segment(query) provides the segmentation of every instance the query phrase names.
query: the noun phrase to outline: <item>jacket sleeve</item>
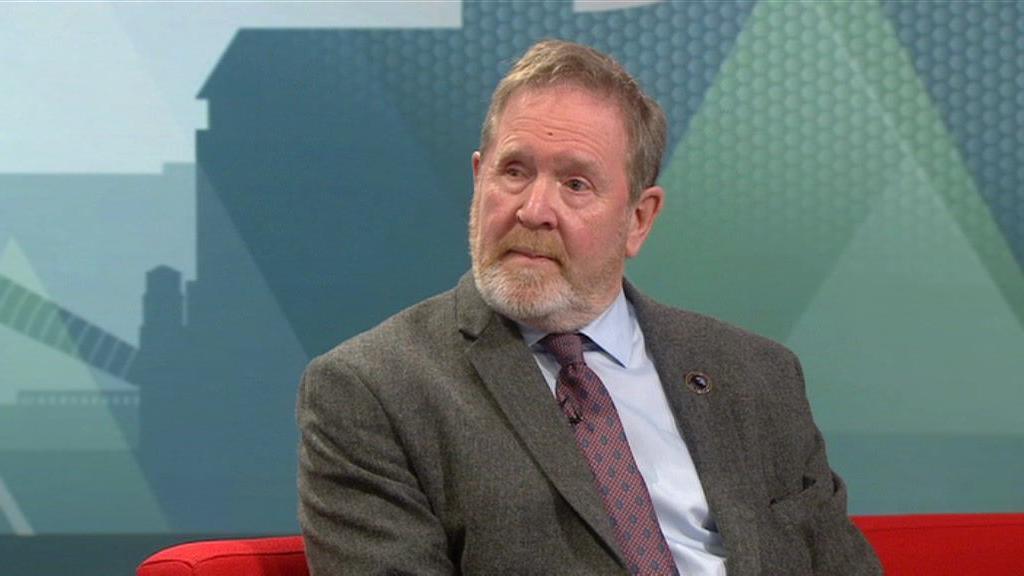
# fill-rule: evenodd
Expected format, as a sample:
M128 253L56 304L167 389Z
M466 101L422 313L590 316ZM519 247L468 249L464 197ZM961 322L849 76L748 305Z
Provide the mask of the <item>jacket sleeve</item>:
M799 388L801 407L794 416L794 423L800 431L796 434L804 437L802 445L806 447L800 469L794 471L801 479L797 491L770 502L771 510L795 531L806 544L810 556L814 574L825 576L873 576L882 574L882 567L869 544L847 515L847 493L845 485L839 476L832 471L827 460L824 440L813 420L804 391L803 372L798 359L790 353L791 367Z
M352 574L367 575L449 575L455 572L448 554L445 531L420 488L384 406L353 370L333 353L313 361L303 374L297 408L297 417L301 435L298 482L299 496L299 518L305 542L309 567L313 576Z

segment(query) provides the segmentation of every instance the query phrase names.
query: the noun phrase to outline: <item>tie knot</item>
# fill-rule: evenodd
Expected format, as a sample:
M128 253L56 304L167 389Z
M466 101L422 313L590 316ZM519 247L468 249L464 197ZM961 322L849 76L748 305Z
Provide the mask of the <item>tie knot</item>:
M553 355L561 367L565 367L570 365L583 363L583 336L578 333L552 333L543 338L541 341L542 346Z

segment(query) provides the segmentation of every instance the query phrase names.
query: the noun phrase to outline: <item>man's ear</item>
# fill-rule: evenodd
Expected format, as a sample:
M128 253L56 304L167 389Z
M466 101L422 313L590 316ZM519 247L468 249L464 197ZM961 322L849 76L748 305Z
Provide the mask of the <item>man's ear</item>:
M626 240L626 257L631 258L636 256L647 239L662 208L664 200L664 190L659 186L652 186L642 191L640 197L631 207L629 217L629 227Z
M481 152L479 150L472 153L472 167L473 173L474 189L475 189L480 174L482 158Z

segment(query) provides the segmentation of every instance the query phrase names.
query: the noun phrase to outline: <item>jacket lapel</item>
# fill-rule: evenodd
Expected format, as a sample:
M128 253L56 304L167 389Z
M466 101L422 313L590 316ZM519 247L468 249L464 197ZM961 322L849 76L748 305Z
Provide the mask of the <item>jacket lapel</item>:
M632 302L644 334L646 346L655 364L669 404L695 465L713 516L726 545L730 573L759 574L757 512L750 506L758 501L756 481L761 477L759 453L743 443L742 427L746 424L738 405L744 403L742 382L737 381L735 370L730 369L730 351L717 349L689 323L680 321L681 312L659 304L641 294L627 282L625 286L627 298ZM685 382L686 374L698 371L711 377L712 387L706 394L696 394Z
M456 314L460 331L472 341L465 354L525 447L548 479L569 504L599 537L621 564L625 564L618 552L615 537L606 511L594 485L592 473L578 448L569 424L559 409L531 353L524 343L515 325L492 311L480 297L471 274L465 274L456 291Z

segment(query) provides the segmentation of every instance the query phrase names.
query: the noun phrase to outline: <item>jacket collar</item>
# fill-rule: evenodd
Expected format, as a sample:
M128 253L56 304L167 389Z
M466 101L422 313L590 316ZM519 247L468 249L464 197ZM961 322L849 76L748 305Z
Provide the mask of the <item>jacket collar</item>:
M742 441L757 432L743 429L752 425L744 406L757 410L747 392L749 384L742 382L734 367L737 350L723 348L718 339L709 337L707 330L715 321L697 314L667 307L642 294L627 281L623 287L633 306L644 333L645 343L658 372L671 410L696 467L713 516L727 548L729 573L759 574L759 540L757 531L759 511L754 508L761 499L760 454ZM699 372L711 379L711 389L703 394L696 393L686 382L687 375Z
M701 329L710 321L698 315L663 306L639 292L628 282L624 282L625 297L632 303L676 421L691 454L714 517L727 547L730 573L759 573L757 514L751 503L758 501L757 486L759 459L741 443L740 427L748 424L736 406L747 401L729 365L735 351L717 349ZM454 293L458 328L470 341L466 355L514 430L552 484L604 543L611 553L625 566L616 546L614 533L592 479L592 473L577 446L573 432L553 400L548 387L514 322L495 313L481 298L470 272L463 276ZM686 374L697 371L711 376L714 387L707 394L695 394L685 383Z
M570 426L558 408L544 379L514 322L495 313L481 298L471 274L467 273L460 281L455 293L457 323L461 332L471 341L465 353L476 372L543 473L566 501L597 535L611 554L624 566L607 513L592 480L592 472L578 448Z

